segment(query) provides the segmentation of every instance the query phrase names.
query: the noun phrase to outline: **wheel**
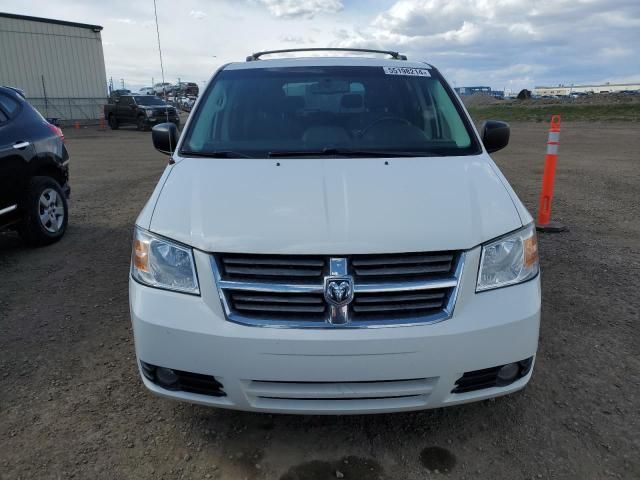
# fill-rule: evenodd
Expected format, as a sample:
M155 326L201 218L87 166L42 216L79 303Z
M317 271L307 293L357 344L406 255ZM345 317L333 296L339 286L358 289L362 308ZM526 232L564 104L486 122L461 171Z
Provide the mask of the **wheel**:
M117 130L119 127L119 123L115 115L111 114L110 116L109 114L108 121L109 125L112 130Z
M137 118L136 126L137 124L137 130L142 131L144 131L148 129L147 124L146 126L145 118L143 115L139 115Z
M24 199L21 205L23 212L23 217L19 225L18 230L21 236L26 243L33 246L41 246L51 244L59 240L65 233L68 220L68 204L60 186L52 177L36 176L30 180Z

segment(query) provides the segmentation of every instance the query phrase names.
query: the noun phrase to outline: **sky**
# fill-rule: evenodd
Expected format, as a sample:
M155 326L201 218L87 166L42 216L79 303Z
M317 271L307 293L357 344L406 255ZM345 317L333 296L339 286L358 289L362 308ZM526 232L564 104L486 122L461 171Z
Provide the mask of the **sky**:
M540 85L576 84L596 82L640 82L640 0L167 0L156 0L166 82L195 81L202 86L221 64L241 60L254 51L283 48L328 47L376 48L398 50L412 59L429 62L439 68L454 86L488 85L495 89L515 91ZM119 86L121 78L131 90L162 81L152 0L0 0L0 11L101 25L107 75Z

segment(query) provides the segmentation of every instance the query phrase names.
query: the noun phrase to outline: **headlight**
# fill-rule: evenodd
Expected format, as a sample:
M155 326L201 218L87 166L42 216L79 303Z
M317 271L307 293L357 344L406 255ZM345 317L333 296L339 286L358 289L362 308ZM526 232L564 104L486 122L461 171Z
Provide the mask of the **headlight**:
M145 112L147 116L153 116L154 111L152 110L154 109L145 109Z
M134 233L133 247L131 267L131 274L135 280L143 284L154 287L194 294L200 294L192 249L175 243L152 234L136 227Z
M531 224L523 228L489 243L482 247L482 251L476 291L483 291L523 282L536 276L539 271L537 240L534 224Z

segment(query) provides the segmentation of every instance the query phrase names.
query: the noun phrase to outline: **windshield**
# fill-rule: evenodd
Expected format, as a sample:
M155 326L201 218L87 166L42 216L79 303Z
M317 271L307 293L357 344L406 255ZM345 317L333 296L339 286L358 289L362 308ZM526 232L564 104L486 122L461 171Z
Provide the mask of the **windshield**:
M163 106L166 105L164 101L157 97L153 96L146 95L144 96L136 96L134 97L137 104L140 105L146 106L153 105L159 105Z
M413 156L478 154L480 150L470 127L459 106L437 72L432 69L407 69L392 67L369 67L320 66L314 67L262 68L224 70L219 73L204 95L182 145L181 153L199 155L220 152L231 152L239 156L260 157L282 155L301 156L311 154L337 155L360 152L395 153Z

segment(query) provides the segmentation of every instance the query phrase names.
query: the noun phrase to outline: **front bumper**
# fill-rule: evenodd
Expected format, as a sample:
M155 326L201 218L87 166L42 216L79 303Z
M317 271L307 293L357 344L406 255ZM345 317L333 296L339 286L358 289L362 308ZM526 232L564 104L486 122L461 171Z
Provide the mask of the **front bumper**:
M463 373L518 361L534 356L537 349L540 312L540 285L539 277L521 285L475 294L475 284L480 248L468 252L458 298L452 318L439 323L419 326L366 329L291 329L250 327L229 322L224 317L207 254L194 251L202 296L192 296L146 287L130 279L130 306L138 360L150 364L188 372L210 375L222 384L226 396L218 397L163 389L142 376L147 388L158 395L201 404L250 411L323 414L369 413L416 410L464 403L511 393L524 387L531 377L531 373L505 387L493 387L465 393L451 393L457 380Z

